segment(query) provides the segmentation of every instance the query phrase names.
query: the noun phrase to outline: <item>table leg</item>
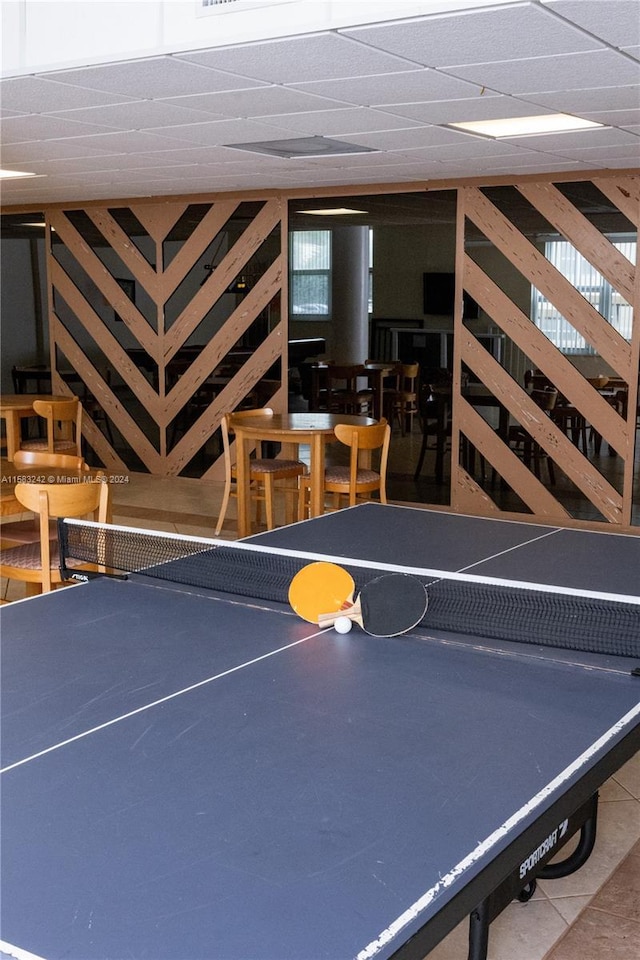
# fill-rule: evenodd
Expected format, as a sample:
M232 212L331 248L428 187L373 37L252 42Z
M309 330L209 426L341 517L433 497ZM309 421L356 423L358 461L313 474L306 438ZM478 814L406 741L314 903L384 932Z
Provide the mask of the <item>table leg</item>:
M372 371L373 387L373 415L376 420L380 420L383 414L383 393L384 371L380 370Z
M250 476L247 445L241 432L236 432L236 466L238 534L240 538L248 537L251 532L250 509Z
M298 491L289 487L286 480L285 483L284 495L285 501L285 524L291 524L297 519L298 513ZM283 442L281 445L281 454L283 459L295 460L299 458L299 443Z
M7 411L5 416L7 453L7 459L13 461L14 456L20 445L20 438L21 422L20 417L16 411Z
M325 466L324 459L324 437L320 434L313 434L310 438L310 517L320 516L324 511L324 472Z

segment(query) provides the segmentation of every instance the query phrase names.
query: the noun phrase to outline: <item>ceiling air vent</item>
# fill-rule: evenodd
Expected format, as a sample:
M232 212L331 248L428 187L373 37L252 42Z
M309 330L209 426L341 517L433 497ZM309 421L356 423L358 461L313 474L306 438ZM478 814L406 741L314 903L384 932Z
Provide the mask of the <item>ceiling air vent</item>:
M272 6L277 3L281 3L283 0L199 0L198 7L198 11L199 15L220 12L231 12L231 8L234 7L238 10L242 10L251 8ZM285 1L290 3L290 0Z
M248 10L265 9L297 1L295 0L197 0L196 5L196 16L201 17L201 16L214 15L226 13L239 13Z
M377 151L371 148L320 136L312 136L312 137L254 142L226 144L227 148L249 151L284 158L290 158L336 156L344 154L360 154Z

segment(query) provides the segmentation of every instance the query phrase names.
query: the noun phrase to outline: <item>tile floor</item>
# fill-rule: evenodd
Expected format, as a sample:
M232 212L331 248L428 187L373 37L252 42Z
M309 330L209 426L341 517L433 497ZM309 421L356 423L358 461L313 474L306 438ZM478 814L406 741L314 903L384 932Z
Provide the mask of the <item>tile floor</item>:
M526 904L514 903L492 924L488 960L637 960L640 955L640 753L607 782L601 792L599 827L595 850L586 865L571 877L554 881L541 881L532 900ZM199 536L212 536L223 489L222 483L208 483L188 478L166 479L132 473L128 483L112 487L114 523ZM420 439L415 435L394 441L390 469L389 496L400 501L420 501L411 473L406 470L406 462L415 463ZM429 960L467 960L467 924L458 926L429 956ZM235 538L235 503L232 499L221 536ZM7 594L9 600L23 595L23 586L11 583Z

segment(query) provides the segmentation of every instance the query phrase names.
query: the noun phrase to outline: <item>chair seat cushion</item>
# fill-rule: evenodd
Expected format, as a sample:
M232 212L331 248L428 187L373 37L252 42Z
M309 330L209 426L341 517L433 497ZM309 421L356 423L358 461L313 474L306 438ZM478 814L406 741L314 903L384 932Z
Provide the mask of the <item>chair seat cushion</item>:
M305 471L305 466L303 462L298 460L270 459L262 459L258 458L250 462L250 466L251 472L268 473L276 473L280 471L287 471L299 469Z
M0 551L0 564L27 570L37 570L41 569L41 558L40 543L39 542L24 544L6 549ZM58 543L51 544L51 568L59 566L59 556Z
M348 486L350 481L350 470L348 466L340 466L336 465L327 467L325 473L325 482L330 483L341 483ZM356 479L356 483L370 483L378 481L381 475L375 471L367 469L358 469Z
M40 545L39 541L35 543L23 544L5 549L0 551L0 565L8 566L26 570L41 570L41 558ZM59 546L57 542L51 542L50 551L51 569L57 569L59 565ZM68 567L82 566L83 562L68 558L66 562Z
M302 474L306 471L305 464L301 461L297 460L275 459L262 459L258 458L250 460L250 470L251 474L289 474L293 471L297 471ZM236 474L235 466L232 473Z

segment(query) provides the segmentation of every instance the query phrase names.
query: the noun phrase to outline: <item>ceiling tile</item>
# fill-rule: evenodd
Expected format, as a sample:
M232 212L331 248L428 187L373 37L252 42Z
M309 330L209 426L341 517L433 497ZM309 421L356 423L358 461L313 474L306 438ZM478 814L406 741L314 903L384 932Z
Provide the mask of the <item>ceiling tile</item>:
M248 90L239 90L182 97L157 102L171 104L200 112L206 112L225 117L242 117L253 118L269 115L308 112L337 108L344 105L342 101L330 99L320 95L311 95L292 88L270 85Z
M85 67L80 69L62 70L43 74L43 78L55 80L80 87L143 99L152 97L158 99L202 92L210 92L259 85L258 81L247 80L240 84L238 79L171 56Z
M599 163L604 167L608 166L610 160L615 158L626 159L628 166L637 166L640 161L640 138L635 137L638 145L628 144L607 145L600 147L589 146L575 147L566 152L571 158L586 159ZM555 153L560 156L563 152L558 148Z
M41 142L33 141L16 144L2 144L2 162L16 164L33 160L40 160L45 156L49 159L57 159L91 157L99 158L120 152L114 149L110 149L105 143L100 147L96 145L100 138L71 138L60 141L48 141L45 152ZM3 190L9 185L3 184Z
M640 107L640 89L637 85L629 86L613 86L594 88L589 81L590 86L576 90L566 90L560 89L548 92L541 92L527 95L527 101L541 105L557 111L571 113L586 117L589 112L597 110L623 110L629 108L634 109Z
M455 75L474 82L485 83L493 89L503 93L515 95L567 89L574 90L596 86L634 85L640 81L640 64L631 61L623 55L610 50L604 50L587 53L579 53L562 56L543 56L535 58L448 68Z
M92 148L104 153L134 153L164 149L179 148L182 144L181 139L144 131L131 131L125 132L115 131L92 136L77 137L69 141L75 143L79 146ZM76 157L86 154L77 153ZM174 127L166 129L173 131Z
M192 123L213 118L210 113L186 108L165 101L143 100L111 105L80 109L51 111L49 115L120 129L142 129Z
M639 162L640 160L640 140L628 132L606 127L598 129L579 130L563 133L554 133L525 137L509 138L509 143L522 147L536 149L542 152L572 152L585 146L600 147L615 147L621 145L627 145L636 149Z
M367 133L358 135L357 140L361 145L380 150L391 150L398 151L456 143L463 143L468 139L484 143L488 141L477 138L468 138L464 135L443 127L426 125L392 131ZM349 141L356 139L344 134L341 139Z
M326 136L339 136L346 133L357 136L361 132L387 130L420 125L409 120L371 109L361 107L315 112L310 115L300 114L282 115L262 118L263 122L277 123L283 128L301 133Z
M343 30L342 34L356 38L379 49L402 55L423 64L436 67L528 58L537 50L549 56L571 52L601 49L603 45L595 38L569 24L565 23L546 10L531 2L481 11L458 11L449 15L436 15L389 25L378 25Z
M216 49L209 51L179 55L181 59L272 83L292 84L312 80L323 80L406 71L411 65L402 59L367 47L334 33L323 33L302 37L267 41L262 43Z
M442 124L475 120L498 119L532 115L532 103L506 96L496 95L488 97L476 97L472 99L438 101L421 103L390 105L385 108L389 113L431 124ZM546 113L546 109L540 108L540 113Z
M615 0L615 5L609 0L547 0L542 0L551 11L569 20L618 48L631 43L640 44L640 14L638 0Z
M222 164L234 161L238 155L223 146L200 146L196 144L175 141L169 149L164 142L159 150L148 148L136 156L173 164L178 163L189 163L198 164L203 163ZM261 163L266 162L267 158L261 159Z
M208 146L216 146L253 141L272 140L290 136L290 129L251 120L234 119L203 122L166 128L150 128L148 132L160 135L165 134L169 137L175 137L186 143L196 143Z
M640 123L640 106L634 110L584 112L583 115L586 118L602 124L620 128L627 129L634 124Z
M4 79L0 81L0 95L3 107L10 108L23 113L45 113L59 108L62 103L66 110L128 101L129 97L98 92L73 86L34 76Z
M495 176L510 174L513 168L510 163L494 158L494 160L484 159L475 164L472 160L456 162L451 162L450 167L456 177L477 177L483 174ZM593 169L589 164L573 164L569 161L550 158L544 158L544 168L547 173L570 171L574 169L581 170L586 168ZM517 167L518 171L522 174L533 172L540 169L540 158Z
M15 143L31 141L62 140L69 138L103 133L110 131L108 127L96 124L85 123L53 117L31 114L12 118L6 118L3 122L3 142L8 143Z
M630 158L623 156L607 156L606 159L595 155L590 160L590 165L595 169L605 168L608 169L620 169L627 170L630 166Z
M456 143L443 143L427 147L429 156L442 162L470 157L480 158L490 156L512 157L520 155L521 149L511 143L480 138L467 137ZM417 148L409 153L405 148L404 155L415 156Z
M382 106L397 103L422 102L432 100L471 98L480 94L481 87L477 84L455 78L431 69L417 69L413 71L347 79L296 83L294 88L308 92L340 99L359 105ZM492 96L491 90L485 95Z

